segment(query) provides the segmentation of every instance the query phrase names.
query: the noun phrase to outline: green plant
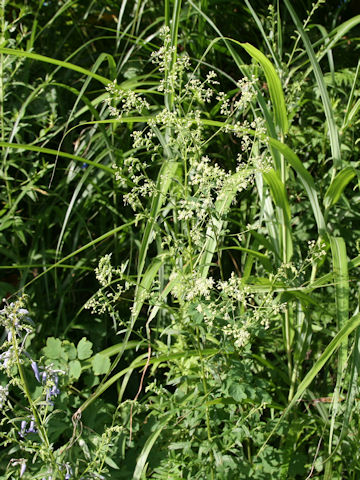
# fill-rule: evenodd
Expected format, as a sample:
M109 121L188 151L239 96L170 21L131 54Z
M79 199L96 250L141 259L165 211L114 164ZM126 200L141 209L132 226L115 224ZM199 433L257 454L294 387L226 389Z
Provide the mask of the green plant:
M88 9L66 1L59 12L40 2L24 50L22 38L11 44L11 27L5 25L5 1L2 10L1 66L4 80L10 60L29 78L35 64L47 76L32 83L8 83L2 102L2 139L5 186L1 244L8 245L4 269L24 272L13 292L24 285L39 319L32 332L10 334L17 324L29 327L22 315L23 306L7 304L1 315L5 330L2 363L9 380L3 377L3 404L12 395L4 425L11 426L4 436L7 449L0 459L8 478L55 476L62 478L232 478L356 478L360 468L356 455L358 430L358 288L354 273L359 266L356 191L347 187L358 178L358 167L350 152L357 151L358 65L335 69L336 52L344 53L344 37L359 25L359 17L316 29L312 20L322 9L319 0L302 20L288 0L270 5L267 13L250 0L239 12L246 32L259 30L258 47L220 31L211 14L218 15L213 2L165 1L163 13L155 2L124 2L97 38L81 43L94 29L86 20L96 14L99 21L113 9L112 3L92 2ZM63 39L64 61L46 49L47 32L60 18L74 19L74 49ZM19 353L14 370L7 370L7 355L12 351ZM53 408L46 394L60 388ZM17 103L25 87L33 91L23 103ZM39 28L40 15L54 15ZM290 18L298 32L290 39ZM13 125L10 112L13 104L17 113ZM230 1L225 16L238 6ZM61 92L74 94L74 105ZM193 34L193 25L199 27L200 38ZM7 296L10 282L1 284ZM27 122L43 129L27 129ZM109 44L113 53L102 53ZM50 384L41 381L46 372Z

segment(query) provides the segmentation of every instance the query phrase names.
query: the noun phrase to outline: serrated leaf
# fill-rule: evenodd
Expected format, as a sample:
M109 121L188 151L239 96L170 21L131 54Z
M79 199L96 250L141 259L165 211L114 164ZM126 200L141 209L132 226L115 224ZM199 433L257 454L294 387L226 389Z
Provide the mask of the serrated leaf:
M83 360L89 358L92 354L92 342L88 341L84 336L79 342L77 346L78 360Z

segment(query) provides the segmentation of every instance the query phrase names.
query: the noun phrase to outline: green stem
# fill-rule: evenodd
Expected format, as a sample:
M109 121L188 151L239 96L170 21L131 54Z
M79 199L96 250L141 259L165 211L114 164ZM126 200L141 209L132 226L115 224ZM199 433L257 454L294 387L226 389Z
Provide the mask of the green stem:
M1 132L0 135L1 141L5 141L5 131L4 108L5 90L4 75L4 55L1 51L0 56L0 128ZM0 21L1 25L0 38L0 48L4 48L6 44L5 31L6 27L5 20L5 8L6 0L0 0ZM1 174L5 182L8 200L9 208L11 207L11 191L8 179L6 164L4 164L3 167L4 168Z
M45 445L47 452L53 467L59 476L60 479L63 480L65 475L59 470L59 467L56 461L45 429L32 399L27 383L21 362L20 357L20 353L16 335L17 335L14 325L12 325L11 330L12 340L16 361L17 366L21 381L21 386L26 398L28 402L38 430L40 438Z
M200 344L199 333L198 328L196 328L196 336L199 355L201 366L202 378L202 382L204 390L205 397L207 398L208 394L207 386L206 382L204 365L202 353ZM211 441L211 431L210 424L209 409L208 405L205 405L207 430L208 440Z
M204 364L203 359L199 335L199 330L196 326L196 337L197 345L200 361L201 367L202 381L204 392L205 399L208 397L208 393L206 381ZM212 440L210 422L209 407L205 402L205 409L206 423L207 433L209 444ZM213 455L211 450L210 454L211 464L211 479L214 480L214 474L212 466L213 464Z
M291 351L291 325L289 312L289 308L287 307L284 313L284 328L285 344L287 359L288 370L290 379L293 378L293 365ZM289 259L288 236L287 226L285 220L285 211L283 215L281 227L282 247L282 260L284 264L288 263ZM281 155L281 180L285 188L287 176L287 170L284 157L285 156ZM282 144L284 141L284 136L285 135L281 134L280 140ZM290 387L289 396L289 400L291 400L291 389Z

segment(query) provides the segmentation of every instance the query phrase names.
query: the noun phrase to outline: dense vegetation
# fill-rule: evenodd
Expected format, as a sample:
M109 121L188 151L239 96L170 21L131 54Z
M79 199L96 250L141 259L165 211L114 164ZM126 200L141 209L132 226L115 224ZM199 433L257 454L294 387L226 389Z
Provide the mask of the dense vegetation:
M360 424L359 381L360 355L359 270L360 263L359 160L359 14L356 0L331 2L235 0L90 0L0 0L0 145L1 149L0 264L1 323L0 384L1 428L0 479L88 480L93 479L311 479L343 480L360 478Z

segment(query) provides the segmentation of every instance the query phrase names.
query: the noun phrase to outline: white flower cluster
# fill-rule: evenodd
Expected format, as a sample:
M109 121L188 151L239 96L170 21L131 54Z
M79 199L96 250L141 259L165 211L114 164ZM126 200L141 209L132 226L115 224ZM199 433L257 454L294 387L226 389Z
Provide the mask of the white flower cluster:
M126 278L124 274L127 266L127 262L123 263L119 268L114 268L111 263L111 254L107 254L100 259L97 269L95 267L95 275L102 288L99 290L85 303L84 308L89 310L94 314L113 313L113 304L120 300L123 293L128 290L133 284L127 280L123 284L118 283Z
M173 271L170 276L170 282L172 285L171 294L180 301L191 301L197 298L203 298L210 301L210 294L214 285L214 280L212 277L204 278L196 272L189 275L185 275L181 272Z
M7 339L1 346L2 353L0 355L0 369L6 372L9 377L12 377L11 372L17 361L18 358L20 362L24 361L21 357L25 348L25 344L29 334L33 332L33 323L29 316L29 311L25 308L25 298L22 297L9 304L5 304L4 308L0 310L0 325L6 329ZM17 344L16 351L14 345Z
M202 156L199 161L195 158L192 164L192 167L189 173L189 183L193 186L205 196L208 196L213 191L220 191L223 186L224 179L230 176L230 175L216 163L211 163L209 156Z
M296 278L299 274L299 272L293 262L283 262L278 269L278 270L274 278L279 279L289 279L291 275L293 277L291 278Z
M227 123L221 128L225 133L232 134L236 137L243 140L242 146L242 150L245 151L251 144L251 138L254 137L264 135L266 134L266 129L264 125L264 121L261 117L257 117L249 123L246 119L242 122L238 121L234 121L233 123ZM251 136L250 134L250 130L252 130Z
M131 191L123 195L124 204L129 204L134 211L140 209L142 206L141 198L146 198L152 196L156 191L155 182L150 179L146 174L147 163L143 161L142 163L137 157L129 156L123 162L123 166L121 167L115 164L112 166L115 173L115 177L119 182L120 185L124 187L128 184L132 185ZM142 146L147 142L151 143L151 139L152 135L148 135L144 137L133 132L133 137L138 144L142 141Z
M197 297L203 297L207 300L211 299L210 298L210 294L212 290L214 283L214 279L211 277L206 278L193 274L192 279L190 283L190 288L187 292L185 296L186 301L190 301Z
M175 46L171 46L171 41L170 30L168 26L163 26L160 31L160 36L163 40L163 45L156 51L152 52L151 57L153 63L158 65L160 73L170 69L176 50Z
M223 92L216 93L218 83L215 72L211 71L204 77L198 67L191 73L189 57L185 54L178 55L172 42L169 29L165 26L161 31L163 45L150 56L161 75L157 89L164 97L164 107L141 124L136 125L131 134L132 142L132 156L113 166L119 185L130 189L123 195L123 201L146 217L148 199L158 193L156 185L169 183L169 179L159 178L155 184L152 170L156 162L161 163L165 159L178 162L178 169L171 179L171 188L162 199L163 207L159 221L161 226L153 235L158 235L161 247L169 258L171 271L169 282L174 302L179 304L179 313L172 318L185 326L190 322L195 308L198 316L208 330L222 334L233 339L236 348L243 348L249 340L253 330L260 327L268 328L272 318L280 313L283 308L272 292L266 294L253 293L233 272L227 280L216 281L211 275L205 277L197 270L196 259L202 255L212 227L225 218L238 193L253 185L256 172L267 172L272 168L271 159L265 149L253 148L254 138L266 134L263 120L256 117L250 121L238 119L256 96L255 77L241 79L237 84L238 92L230 96ZM205 126L201 119L197 104L203 107L213 101L215 96L218 102L217 109L228 118L219 132L230 133L243 153L237 157L233 170L229 171L204 152L207 144L204 138ZM97 277L103 288L87 303L87 307L99 313L114 311L114 299L119 299L126 288L119 284L110 291L107 285L112 282L113 272L109 257L105 257L97 270ZM116 85L108 89L127 112L134 111L150 110L150 105L141 102L141 98L136 95L119 93ZM156 286L152 291L141 291L142 301L147 300L150 305L162 305ZM176 235L172 232L171 224L176 224ZM220 235L225 235L225 228L220 228Z
M128 115L135 112L142 114L144 110L150 110L150 104L143 98L132 90L130 89L123 89L117 86L117 81L115 80L107 86L106 89L109 93L109 96L104 100L108 107L110 115L115 117L120 118L124 115Z
M270 155L265 156L263 153L262 155L252 156L251 159L251 163L253 166L255 171L257 172L266 173L270 172L273 168L273 166L272 159ZM241 155L238 156L238 161L241 162Z
M0 386L0 409L4 409L3 408L5 405L6 404L9 393L9 385L5 385L7 386Z
M241 349L242 348L248 343L251 337L251 333L247 330L246 325L244 325L240 327L238 325L228 324L223 328L223 333L228 337L232 337L234 340L234 344L235 348Z
M315 262L322 259L326 254L326 244L323 242L317 242L314 240L310 240L312 241L308 241L308 254L307 258L312 262Z
M102 257L99 262L98 267L95 268L95 274L97 279L102 286L106 286L111 283L112 278L113 274L113 268L111 264L111 253Z
M250 80L247 76L237 82L239 90L234 97L230 97L229 95L224 92L219 92L216 97L217 101L219 102L220 108L220 114L226 116L232 116L238 111L246 109L253 99L256 94L256 91L254 87L258 80L255 76L252 76Z
M214 94L214 89L209 85L213 85L218 83L217 81L213 80L213 76L210 74L212 73L216 76L215 72L210 72L207 76L205 81L203 83L200 79L193 76L189 79L185 87L186 96L191 95L193 99L200 103L205 102L203 103L208 103L211 101Z
M222 292L222 294L229 298L231 298L239 302L244 303L247 297L250 293L249 287L243 285L241 278L237 277L233 271L230 277L228 280L220 281L217 284L217 289Z

